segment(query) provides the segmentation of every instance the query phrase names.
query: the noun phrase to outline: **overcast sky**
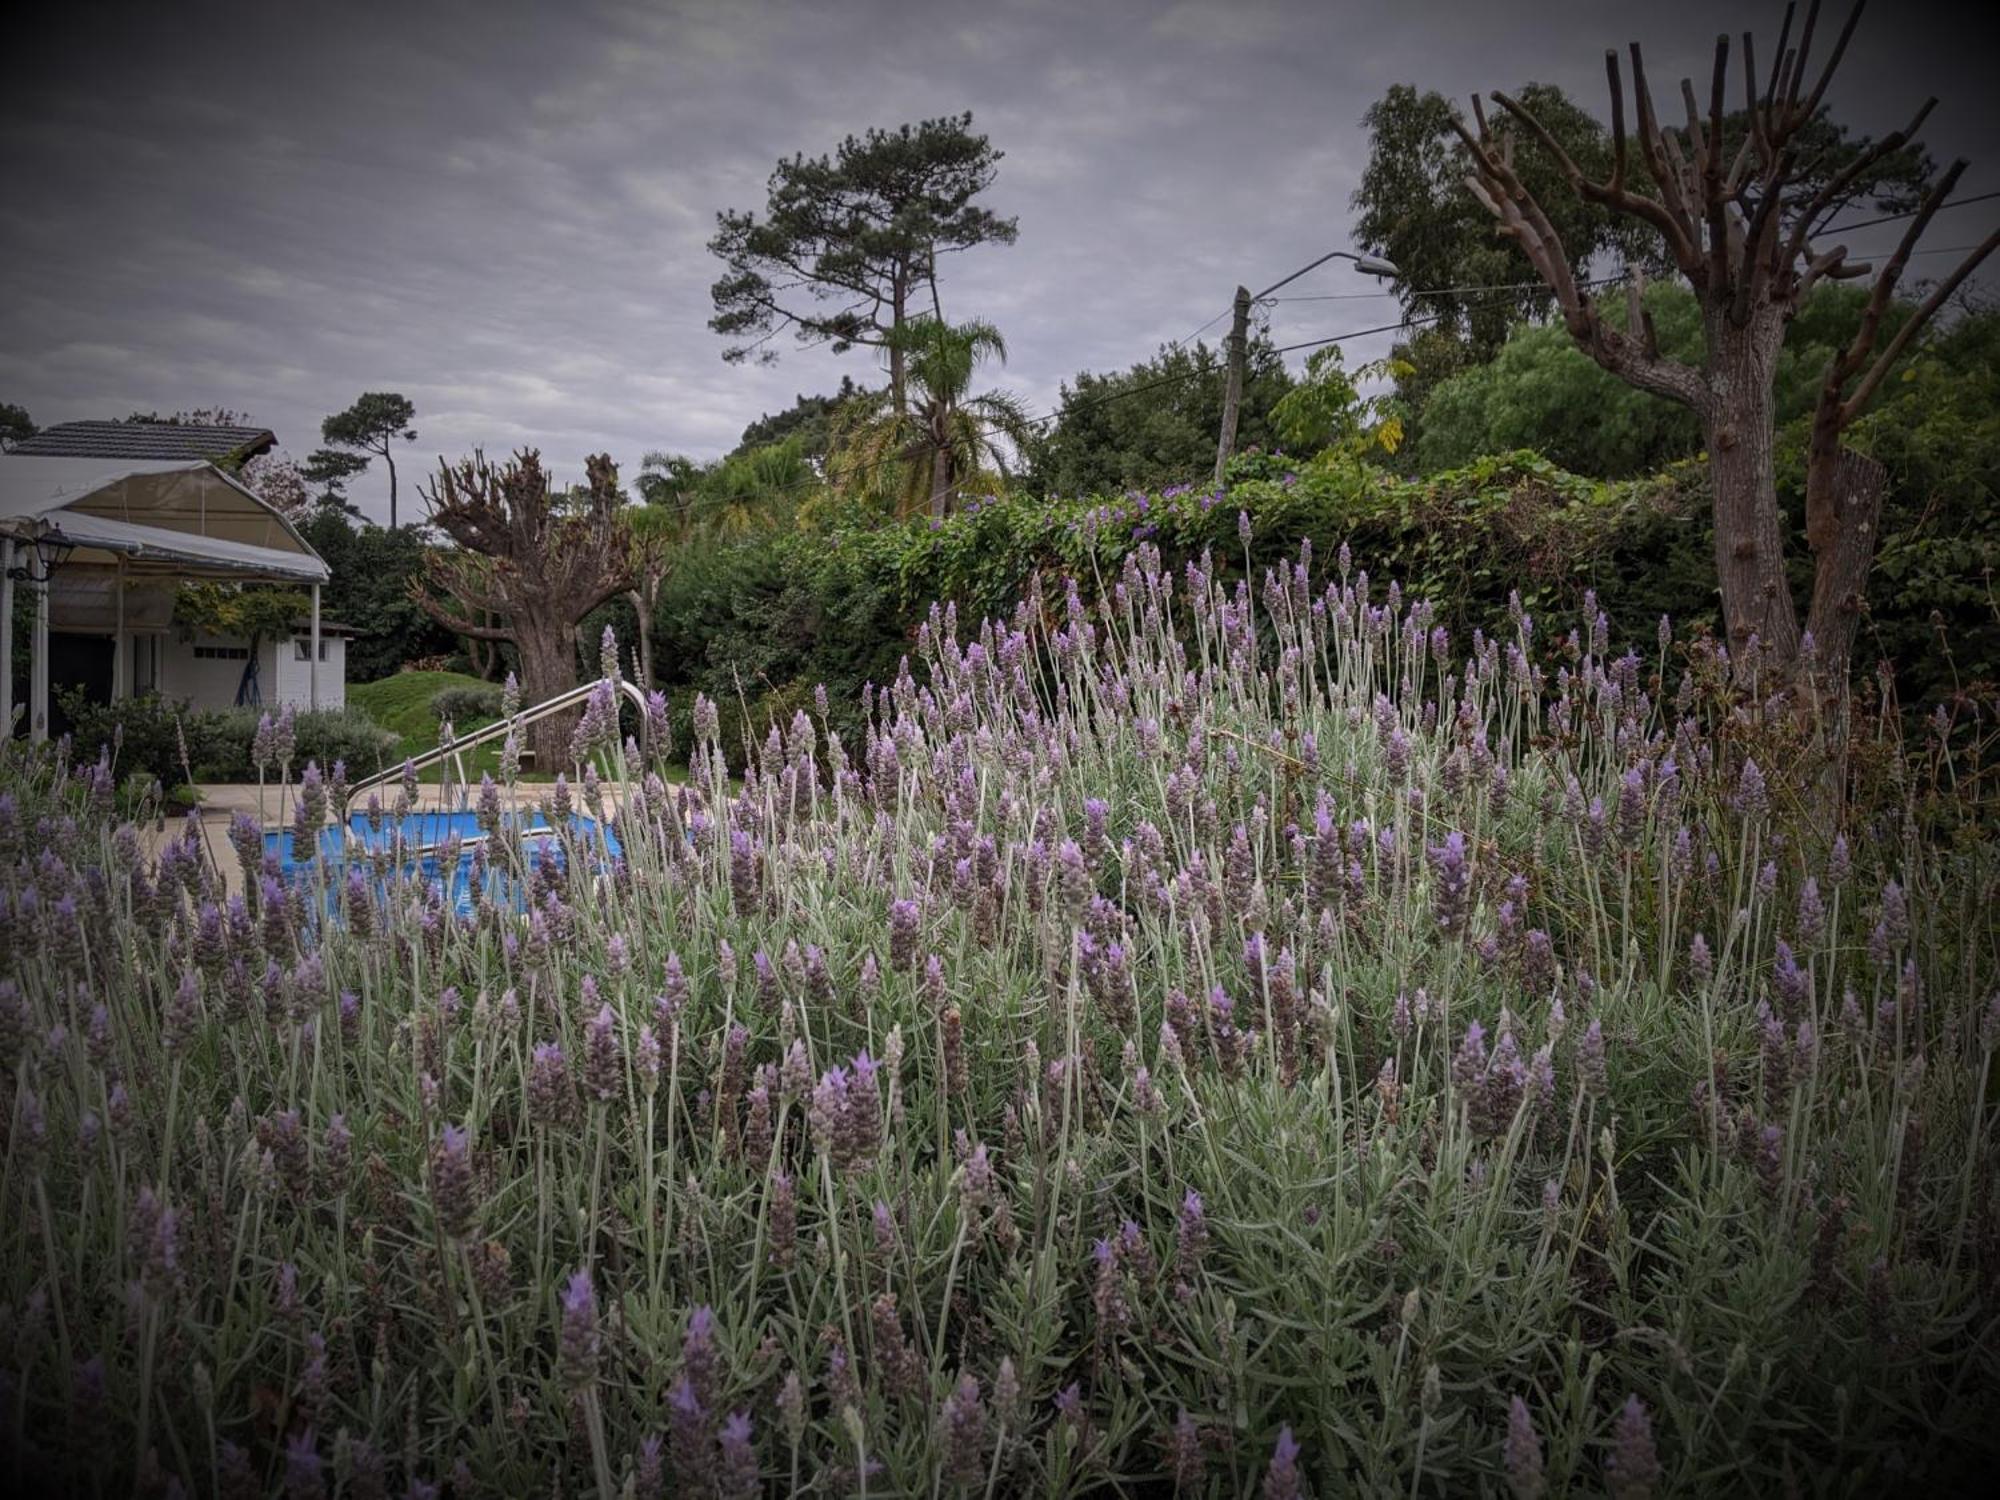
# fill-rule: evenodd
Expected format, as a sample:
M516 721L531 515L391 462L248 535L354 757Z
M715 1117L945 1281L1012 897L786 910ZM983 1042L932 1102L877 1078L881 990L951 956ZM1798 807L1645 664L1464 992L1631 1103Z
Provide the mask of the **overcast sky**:
M1066 0L624 3L193 3L112 6L72 0L41 30L14 30L1 63L0 398L25 404L39 423L219 404L251 413L300 458L317 443L320 418L369 388L404 391L419 411L405 475L472 449L538 445L563 477L579 477L583 454L608 449L630 473L650 448L716 456L759 414L876 370L867 350L840 357L787 344L775 368L726 366L707 323L716 264L705 248L718 208L760 206L776 157L831 149L845 133L968 109L1006 156L990 204L1019 218L1019 243L955 257L944 287L947 314L997 322L1012 356L991 378L1044 412L1067 376L1128 365L1222 311L1239 280L1258 286L1349 240L1350 197L1366 157L1360 115L1393 82L1453 92L1553 81L1601 110L1603 48L1642 39L1657 87L1705 67L1715 32L1754 24L1769 51L1782 6L1570 0L1160 3ZM1963 30L1966 9L1904 2L1868 14L1833 96L1841 118L1874 133L1899 126L1926 92L1942 99L1926 137L1936 157L1970 156L1962 194L2000 187L2000 148L1987 37ZM1392 300L1359 295L1278 307L1273 332L1288 342L1391 321ZM1974 242L2000 218L2000 200L1944 213L1929 244ZM1366 295L1377 285L1337 261L1291 291ZM386 482L373 475L356 489L369 511L386 513ZM1384 351L1381 337L1352 346L1355 361ZM1895 231L1855 236L1864 252Z

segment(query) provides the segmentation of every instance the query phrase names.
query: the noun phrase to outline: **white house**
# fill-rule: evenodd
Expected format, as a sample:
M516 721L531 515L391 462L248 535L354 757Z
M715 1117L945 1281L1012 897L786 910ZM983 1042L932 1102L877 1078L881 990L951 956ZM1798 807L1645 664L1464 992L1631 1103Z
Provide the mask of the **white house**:
M111 702L147 690L203 708L226 708L242 700L325 708L344 704L345 631L328 632L319 616L320 585L330 576L326 564L280 513L224 470L205 460L22 455L0 455L0 663L13 661L14 590L26 586L36 600L26 698L26 729L36 739L51 732L53 695L72 685ZM248 643L188 633L172 624L176 590L195 578L279 583L310 590L311 613L292 637L262 643L252 674ZM14 724L16 685L10 670L0 671L0 724Z

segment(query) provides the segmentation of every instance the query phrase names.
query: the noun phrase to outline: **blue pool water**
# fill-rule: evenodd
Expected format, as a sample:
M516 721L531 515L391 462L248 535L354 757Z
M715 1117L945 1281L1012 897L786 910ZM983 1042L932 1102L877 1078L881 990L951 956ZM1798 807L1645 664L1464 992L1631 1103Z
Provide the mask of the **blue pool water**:
M427 850L454 837L462 841L478 839L481 833L476 812L434 812L411 813L399 820L356 814L344 825L336 823L322 830L318 846L324 868L344 882L348 864L358 862L366 867L370 855L393 847L400 832L402 848L408 851ZM446 903L462 913L471 910L471 874L474 844L466 844L449 867L442 866L437 852L407 853L400 870L443 883ZM568 855L553 826L536 813L525 811L503 819L499 838L524 846L531 871L546 856L562 867ZM613 829L581 815L570 818L571 843L593 855L592 864L600 866L621 852ZM281 868L288 876L299 868L290 830L269 830L264 835L266 852L276 854ZM519 907L523 895L501 871L488 868L485 891L491 900ZM335 897L335 881L329 881L329 898Z

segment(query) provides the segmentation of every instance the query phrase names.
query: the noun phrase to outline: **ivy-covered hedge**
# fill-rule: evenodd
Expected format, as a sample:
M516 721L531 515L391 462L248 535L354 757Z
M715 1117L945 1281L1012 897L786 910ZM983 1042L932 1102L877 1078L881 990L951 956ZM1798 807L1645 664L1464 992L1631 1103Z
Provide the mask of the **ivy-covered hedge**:
M1649 640L1661 614L1686 627L1718 623L1706 469L1696 460L1640 480L1600 481L1576 476L1529 452L1511 452L1418 480L1357 467L1292 473L1282 458L1250 454L1233 463L1228 487L1188 486L1105 501L987 497L946 522L887 526L827 517L819 528L744 542L691 561L665 592L655 621L657 665L670 685L704 691L759 732L773 709L788 715L823 681L837 710L867 682L892 678L932 599L955 604L966 621L1011 610L1038 571L1051 580L1074 574L1088 590L1140 542L1154 542L1173 567L1210 549L1226 571L1259 573L1309 540L1323 559L1347 544L1356 566L1434 601L1459 640L1504 620L1511 592L1538 617L1571 618L1585 590L1594 590L1619 632ZM1934 516L1899 494L1886 514L1882 556L1858 660L1893 660L1905 702L1927 703L1976 681L2000 680L2000 626L1988 584L2000 557L2000 516ZM1794 584L1804 598L1811 561L1798 546Z

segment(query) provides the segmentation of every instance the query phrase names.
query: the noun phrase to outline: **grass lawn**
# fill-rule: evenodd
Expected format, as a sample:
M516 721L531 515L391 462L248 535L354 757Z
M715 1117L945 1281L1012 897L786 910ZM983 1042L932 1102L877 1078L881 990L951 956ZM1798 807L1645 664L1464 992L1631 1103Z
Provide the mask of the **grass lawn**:
M347 686L347 705L363 712L377 724L399 736L401 743L393 753L398 762L437 748L439 726L431 705L437 694L446 689L490 686L471 674L444 671L408 671L373 682ZM466 752L464 760L467 776L475 782L483 772L498 776L502 741L497 738ZM495 721L483 718L453 725L460 737ZM445 767L436 764L420 773L424 783L439 782ZM553 780L553 771L528 770L521 774L524 781ZM665 774L670 782L685 779L684 767L669 767Z
M346 701L382 727L398 735L401 743L394 753L397 759L413 758L437 747L439 725L431 705L438 692L452 687L476 689L487 685L474 675L444 671L403 672L374 682L348 685ZM497 775L501 744L497 739L468 751L465 757L466 773L475 780L483 771ZM454 725L461 736L493 722L490 718ZM433 765L421 774L425 782L437 782L445 768ZM530 772L523 779L536 779Z

